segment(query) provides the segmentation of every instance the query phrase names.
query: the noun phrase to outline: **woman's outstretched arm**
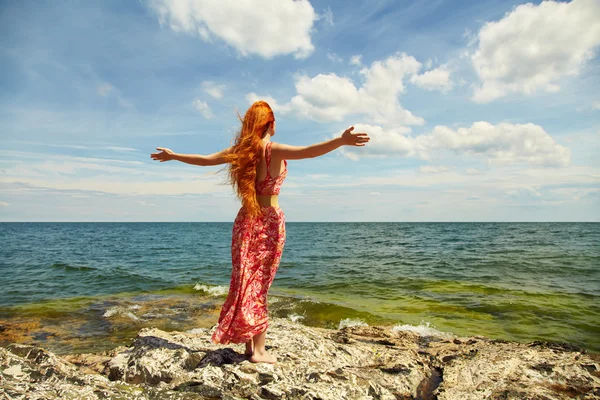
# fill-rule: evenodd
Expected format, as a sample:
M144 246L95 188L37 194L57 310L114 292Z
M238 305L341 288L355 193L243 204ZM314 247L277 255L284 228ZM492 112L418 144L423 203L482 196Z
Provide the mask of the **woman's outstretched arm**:
M307 146L294 146L278 143L273 143L272 149L277 158L282 159L293 160L318 157L328 153L344 145L359 146L364 146L370 139L367 133L352 133L354 127L350 127L339 137L319 143Z
M219 152L204 156L205 155L191 154L182 154L176 153L167 148L156 147L156 149L162 152L151 154L151 158L163 162L173 160L175 160L194 165L203 166L209 166L222 164L226 163L225 156L232 149L230 147Z

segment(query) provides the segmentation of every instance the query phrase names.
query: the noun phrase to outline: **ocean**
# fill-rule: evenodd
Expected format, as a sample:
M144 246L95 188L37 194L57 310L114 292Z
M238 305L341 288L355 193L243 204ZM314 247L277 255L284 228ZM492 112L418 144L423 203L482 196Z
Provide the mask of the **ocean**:
M349 325L382 325L434 335L477 335L522 342L540 340L570 343L600 353L600 223L302 223L286 222L287 238L280 266L268 296L270 316L288 318L307 325L337 329ZM0 344L18 342L39 345L60 354L106 350L120 344L129 344L141 327L154 326L164 329L193 332L195 328L214 326L228 289L231 270L230 244L232 223L0 223Z

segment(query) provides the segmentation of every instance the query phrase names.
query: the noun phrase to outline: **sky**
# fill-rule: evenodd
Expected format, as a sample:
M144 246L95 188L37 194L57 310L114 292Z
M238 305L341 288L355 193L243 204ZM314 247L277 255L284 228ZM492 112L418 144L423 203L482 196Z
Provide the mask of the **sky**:
M199 167L175 161L161 163L149 157L160 146L185 154L211 154L230 146L240 124L238 119L257 98L270 102L278 124L272 140L301 147L338 137L348 126L369 134L371 141L364 147L343 147L318 158L290 161L279 201L287 222L364 221L400 222L439 221L600 221L600 0L545 1L485 0L381 0L349 1L233 0L45 1L0 1L0 221L233 221L241 205L227 179L225 166Z

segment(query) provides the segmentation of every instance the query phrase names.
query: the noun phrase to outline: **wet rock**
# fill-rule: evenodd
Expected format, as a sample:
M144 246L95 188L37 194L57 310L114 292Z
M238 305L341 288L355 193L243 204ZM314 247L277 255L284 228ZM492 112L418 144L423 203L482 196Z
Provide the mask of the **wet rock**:
M350 399L437 399L441 400L500 399L560 399L574 397L590 399L597 398L600 392L600 357L577 350L576 346L539 342L525 344L489 339L479 336L471 338L449 338L423 337L414 332L394 331L385 327L346 327L338 331L308 327L283 319L271 319L268 335L269 351L279 359L276 364L252 363L243 355L244 345L217 346L210 342L211 329L199 330L194 333L166 332L151 327L140 330L132 345L97 354L78 354L59 357L39 347L12 344L0 350L0 398L46 398L203 399Z
M553 371L553 365L545 362L541 362L543 363L540 363L531 367L531 368L541 372L550 373Z
M173 389L177 391L189 392L193 392L205 397L214 398L222 398L222 389L218 387L206 384L203 382L190 381L176 386Z
M406 374L410 373L410 369L405 366L406 365L400 364L399 364L389 367L381 367L380 370L387 373L392 374Z

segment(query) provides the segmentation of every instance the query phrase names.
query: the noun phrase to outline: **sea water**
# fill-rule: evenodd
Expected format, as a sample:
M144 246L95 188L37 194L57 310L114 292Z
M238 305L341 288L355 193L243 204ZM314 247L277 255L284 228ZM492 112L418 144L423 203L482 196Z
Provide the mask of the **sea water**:
M600 223L299 223L287 222L287 239L279 269L269 293L269 315L287 318L308 325L338 329L350 325L382 325L434 335L478 335L524 342L539 340L567 342L599 353L600 347ZM0 343L15 341L43 344L60 353L106 348L130 340L141 327L154 326L171 330L192 330L214 326L228 290L231 271L231 223L0 223Z

